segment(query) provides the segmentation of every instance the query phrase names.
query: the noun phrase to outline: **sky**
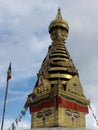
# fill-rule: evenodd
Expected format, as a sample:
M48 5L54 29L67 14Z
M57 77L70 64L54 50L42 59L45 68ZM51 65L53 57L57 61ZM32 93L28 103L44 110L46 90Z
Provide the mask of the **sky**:
M64 20L68 22L69 28L69 35L67 39L66 44L68 50L79 73L79 77L84 90L86 96L88 100L90 98L91 106L98 120L98 0L0 0L0 78L0 127L1 123L3 107L6 84L7 71L10 61L12 64L12 77L9 82L8 95L7 100L5 117L4 124L4 130L7 130L15 119L20 113L23 108L25 102L28 94L31 93L33 88L36 81L36 75L40 68L42 62L48 51L48 48L51 43L51 40L48 31L48 27L51 21L55 19L57 12L58 7L62 8L61 9L62 15ZM92 110L89 110L89 114L86 117L86 125L88 129L97 130L98 126L92 114ZM16 130L30 128L30 121L31 119L29 109L26 114L22 119L22 120Z

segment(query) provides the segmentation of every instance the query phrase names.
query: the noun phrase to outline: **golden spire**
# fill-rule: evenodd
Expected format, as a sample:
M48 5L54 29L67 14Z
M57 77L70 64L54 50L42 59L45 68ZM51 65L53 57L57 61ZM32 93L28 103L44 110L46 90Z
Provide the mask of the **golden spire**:
M49 32L52 40L54 41L55 40L59 40L57 39L65 41L67 38L69 30L69 27L67 22L63 20L61 13L61 9L59 7L57 13L55 20L52 21L49 26Z
M47 55L46 56L43 61L40 69L37 75L37 81L33 90L33 94L34 96L30 98L29 106L31 115L32 117L31 124L31 128L53 127L57 127L78 128L85 128L85 116L88 112L88 106L89 102L84 95L83 89L79 79L79 75L75 66L64 43L67 37L69 29L67 22L63 20L60 8L58 8L58 11L55 20L54 20L50 23L49 30L50 35L52 40L52 45L49 46Z
M56 15L56 20L63 20L61 13L61 9L59 8L58 7L57 17Z
M63 20L61 13L61 9L59 7L58 9L58 13L57 11L56 19L51 22L49 28L49 33L51 31L52 27L58 26L61 27L65 28L68 32L69 31L69 27L67 22Z

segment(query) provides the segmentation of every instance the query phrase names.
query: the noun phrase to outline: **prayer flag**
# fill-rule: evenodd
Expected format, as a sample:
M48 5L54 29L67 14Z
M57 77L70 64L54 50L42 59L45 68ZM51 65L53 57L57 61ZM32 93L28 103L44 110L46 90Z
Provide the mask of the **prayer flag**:
M12 124L12 130L15 130L16 128L14 124L14 121Z
M23 115L19 115L19 120L18 118L19 122L21 122L22 116Z
M10 63L7 73L7 81L11 79L11 63Z
M17 126L18 126L18 119L16 117L15 121Z
M26 112L23 110L22 109L21 114L24 116Z

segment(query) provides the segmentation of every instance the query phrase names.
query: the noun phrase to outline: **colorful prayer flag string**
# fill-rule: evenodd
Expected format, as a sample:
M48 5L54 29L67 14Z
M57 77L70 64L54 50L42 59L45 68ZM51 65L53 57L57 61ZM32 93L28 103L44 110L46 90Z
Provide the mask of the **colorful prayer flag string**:
M9 130L16 130L16 127L18 127L18 123L21 122L23 116L25 115L28 108L27 104L26 106L27 102L27 100L21 112L18 116L18 118L17 116L15 120L8 129Z
M33 100L32 100L35 96L34 92L33 94L32 92L29 96L28 94L28 97L23 107L23 108L20 113L15 119L15 120L8 129L9 130L16 130L17 126L18 128L18 123L21 122L23 116L25 116L26 112L27 111L30 104ZM28 101L29 101L29 102L28 103Z

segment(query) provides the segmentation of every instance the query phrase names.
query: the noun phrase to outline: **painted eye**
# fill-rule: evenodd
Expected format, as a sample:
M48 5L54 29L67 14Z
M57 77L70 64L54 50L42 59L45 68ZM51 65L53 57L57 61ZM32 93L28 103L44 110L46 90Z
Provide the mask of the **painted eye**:
M65 110L65 114L68 116L72 116L72 113L71 112L67 110L66 112Z
M45 116L49 116L51 114L51 110L47 110L45 113Z
M43 116L42 112L38 112L40 113L37 113L37 118L41 118Z
M75 111L74 116L75 118L79 118L80 116L80 114L76 112Z

